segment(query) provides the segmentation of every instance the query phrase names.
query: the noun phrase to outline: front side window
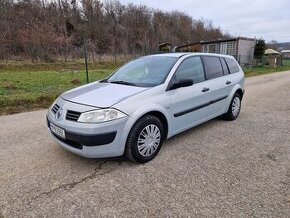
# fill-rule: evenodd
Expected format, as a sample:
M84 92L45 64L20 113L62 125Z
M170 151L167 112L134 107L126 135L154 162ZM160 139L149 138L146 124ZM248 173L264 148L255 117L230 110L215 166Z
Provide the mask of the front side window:
M110 77L105 81L111 83L115 83L131 85L147 87L151 87L159 85L163 83L166 79L171 69L178 59L178 58L174 57L154 56L147 56L142 58L135 60L126 64L119 69Z
M212 79L223 76L223 72L222 68L221 63L218 57L214 57L207 56L203 57L203 58L205 66L207 79Z
M191 57L186 59L179 65L179 66L175 74L175 77L176 81L184 80L185 79L189 79L193 80L194 83L197 83L205 80L205 76L204 74L202 62L200 57Z

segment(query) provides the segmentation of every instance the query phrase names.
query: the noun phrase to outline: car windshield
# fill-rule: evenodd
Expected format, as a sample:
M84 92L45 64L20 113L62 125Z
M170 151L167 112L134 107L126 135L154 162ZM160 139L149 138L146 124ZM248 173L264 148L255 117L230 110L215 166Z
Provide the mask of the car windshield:
M151 87L163 84L169 72L177 60L176 57L152 56L148 56L132 61L126 64L119 69L110 77L105 82L127 85Z

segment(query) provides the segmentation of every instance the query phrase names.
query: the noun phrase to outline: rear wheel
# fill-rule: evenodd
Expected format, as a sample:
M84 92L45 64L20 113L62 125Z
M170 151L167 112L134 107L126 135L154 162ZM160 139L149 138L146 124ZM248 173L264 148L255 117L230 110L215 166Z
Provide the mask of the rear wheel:
M227 120L232 120L230 121L237 119L237 118L239 115L241 108L241 96L237 93L235 93L232 99L228 110L226 114L223 115L223 118Z
M156 156L160 149L164 138L164 128L161 122L157 117L150 115L146 115L139 119L134 125L131 130L127 139L125 153L128 158L136 162L143 163L147 162L151 160Z

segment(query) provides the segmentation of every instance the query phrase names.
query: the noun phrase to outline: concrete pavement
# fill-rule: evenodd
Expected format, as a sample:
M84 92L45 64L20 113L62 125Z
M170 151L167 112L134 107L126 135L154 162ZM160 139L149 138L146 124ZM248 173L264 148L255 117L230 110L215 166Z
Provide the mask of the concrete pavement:
M289 217L290 209L290 71L248 78L246 80L246 92L242 105L242 110L239 118L233 122L216 119L185 132L167 141L156 158L152 161L143 165L134 164L124 158L102 159L86 159L75 155L59 147L48 134L45 124L45 110L18 114L0 117L0 217L140 217L263 217Z

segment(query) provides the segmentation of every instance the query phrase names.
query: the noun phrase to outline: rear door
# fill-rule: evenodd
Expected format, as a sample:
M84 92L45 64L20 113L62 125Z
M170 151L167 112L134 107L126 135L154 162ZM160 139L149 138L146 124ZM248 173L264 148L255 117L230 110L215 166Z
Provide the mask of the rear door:
M224 76L224 80L223 80L225 83L226 87L226 91L227 93L231 93L231 91L235 83L235 82L232 77L230 68L229 68L225 58L221 57L220 60L222 65Z
M227 107L227 100L229 96L229 91L227 83L227 79L224 75L224 73L222 63L219 57L215 56L202 56L204 64L207 82L208 96L209 104L210 104L207 108L207 116L211 118L219 115L224 112L226 107Z

